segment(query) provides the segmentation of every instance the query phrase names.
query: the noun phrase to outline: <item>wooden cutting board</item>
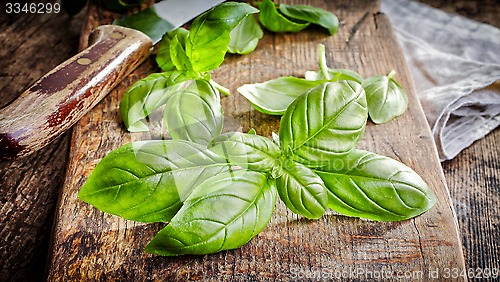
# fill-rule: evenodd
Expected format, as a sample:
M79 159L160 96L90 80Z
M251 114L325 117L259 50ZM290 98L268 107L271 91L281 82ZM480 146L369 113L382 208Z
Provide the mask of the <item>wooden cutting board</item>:
M235 89L242 84L260 82L286 75L303 76L305 71L318 69L317 44L326 44L328 64L332 67L353 69L364 76L388 73L392 68L398 72L396 78L407 91L410 98L409 108L403 116L383 125L369 123L360 147L401 161L419 173L436 194L437 202L431 210L416 218L401 222L387 223L374 222L341 216L331 212L316 221L307 220L292 213L279 200L270 224L246 245L238 249L205 256L161 257L143 252L143 248L165 224L146 224L129 221L104 213L77 199L77 193L97 163L110 151L125 143L136 140L165 138L166 133L161 124L161 113L152 115L151 120L155 124L150 133L130 134L124 129L119 113L119 102L124 92L132 83L156 70L153 59L148 60L117 87L73 128L72 145L66 178L57 209L50 260L49 281L125 280L142 281L208 280L215 281L241 280L296 280L302 278L340 280L400 280L405 277L426 280L430 278L447 278L466 269L458 233L457 222L428 124L418 101L402 54L388 19L379 12L379 3L375 1L290 0L285 3L314 5L332 11L340 18L339 32L333 38L320 28L310 28L297 34L275 34L266 32L256 51L244 56L228 55L222 66L213 73L213 79L232 90L232 96L221 98L226 116L225 131L256 129L257 133L269 137L278 130L279 118L258 113ZM83 48L90 31L100 24L109 23L114 15L91 4L81 38Z

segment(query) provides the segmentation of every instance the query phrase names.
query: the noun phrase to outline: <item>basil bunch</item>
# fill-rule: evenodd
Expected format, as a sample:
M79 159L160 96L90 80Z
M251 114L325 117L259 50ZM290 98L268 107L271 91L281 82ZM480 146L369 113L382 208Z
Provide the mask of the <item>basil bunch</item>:
M227 2L213 8L196 18L193 22L190 30L179 28L164 35L160 44L156 58L158 64L165 72L152 74L132 85L123 96L120 105L120 112L127 129L132 132L148 131L148 127L142 120L155 110L164 105L176 93L186 92L186 87L192 84L192 80L205 80L210 82L212 91L228 94L228 90L216 83L210 79L210 72L220 66L231 43L230 32L252 14L259 10L245 3Z
M383 221L396 221L411 218L428 210L435 201L432 192L422 179L408 167L392 159L356 149L357 144L364 132L368 113L365 91L359 83L351 81L324 82L297 97L286 110L281 120L278 138L275 142L258 135L235 132L220 134L220 124L215 113L196 118L201 124L180 122L173 140L138 142L127 144L109 153L97 166L79 192L79 198L106 212L118 215L131 220L150 222L170 222L153 239L146 248L148 252L168 256L184 254L206 254L239 247L263 230L271 218L278 195L290 210L309 219L318 219L330 208L345 215ZM206 111L211 109L216 98L207 81L200 80L186 88L200 90L180 95L174 104L182 110L202 101ZM180 110L172 115L191 115ZM205 134L200 132L203 127L209 128ZM184 120L183 116L172 119Z
M282 77L261 83L243 85L236 90L251 102L255 109L263 113L274 115L283 115L288 106L299 96L313 87L327 82L344 81L353 81L361 84L366 93L368 106L369 116L372 121L378 124L387 122L404 113L408 105L408 100L407 95L404 90L393 78L396 73L393 69L388 75L371 77L364 79L358 74L352 70L340 69L332 69L327 66L326 61L326 54L324 45L319 44L319 64L320 70L316 71L306 71L305 78L289 77Z
M380 221L400 221L416 216L428 210L435 202L433 193L421 178L407 166L392 159L355 148L365 131L368 114L373 119L385 121L402 113L402 90L392 78L394 74L363 80L356 72L327 68L324 46L320 45L320 71L307 71L306 78L285 77L259 84L245 85L238 89L257 109L266 113L282 115L278 134L273 133L272 141L251 131L247 134L239 132L222 133L223 116L219 93L228 91L210 79L210 72L221 64L227 51L249 52L262 35L252 14L258 10L246 4L227 2L210 10L195 20L190 30L178 29L164 35L156 59L159 65L165 72L151 75L133 85L124 96L119 109L129 131L149 130L142 120L153 111L164 105L165 124L173 140L144 141L130 143L110 152L99 162L78 194L79 198L101 210L131 220L146 222L169 222L146 247L146 251L159 255L207 254L236 248L246 243L263 230L270 221L278 196L293 213L309 219L319 219L329 208L344 215ZM261 22L277 17L300 20L302 25L319 24L335 32L337 23L330 16L310 7L279 5L279 12L271 0L259 3ZM387 107L398 109L387 114ZM246 48L242 42L249 42L252 46ZM332 25L323 24L326 17Z

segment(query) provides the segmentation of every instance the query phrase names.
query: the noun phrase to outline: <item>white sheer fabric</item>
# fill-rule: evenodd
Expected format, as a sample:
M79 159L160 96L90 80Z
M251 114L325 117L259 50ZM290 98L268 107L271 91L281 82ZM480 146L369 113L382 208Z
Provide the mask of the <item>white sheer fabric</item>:
M475 141L483 137L500 124L500 30L492 26L480 23L457 15L453 15L411 0L382 0L382 12L388 16L395 30L414 81L417 93L433 133L438 149L441 161L452 159L461 151Z

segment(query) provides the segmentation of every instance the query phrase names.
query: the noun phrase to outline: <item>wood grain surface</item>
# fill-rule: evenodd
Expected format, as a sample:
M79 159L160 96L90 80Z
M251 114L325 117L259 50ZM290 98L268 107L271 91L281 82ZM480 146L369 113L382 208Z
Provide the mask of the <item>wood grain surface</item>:
M378 12L378 3L363 1L307 1L306 3L333 11L339 16L341 24L337 35L329 38L321 29L309 29L298 34L276 34L266 33L255 52L245 56L228 56L224 64L214 72L213 79L233 90L233 95L222 99L227 121L225 130L247 130L254 127L260 135L269 136L278 129L279 119L256 112L244 98L236 93L235 88L245 83L258 82L284 75L302 76L306 69L317 69L317 44L326 44L329 66L353 69L365 76L387 73L394 68L398 73L397 78L410 94L409 110L395 121L382 125L368 125L361 147L399 160L411 167L423 177L436 194L437 203L430 211L414 219L393 223L379 223L339 216L331 213L316 221L309 221L288 212L280 201L269 226L248 244L236 250L222 252L214 255L168 258L149 255L142 250L162 224L142 224L124 220L101 212L77 199L76 195L93 168L106 153L122 144L135 140L166 138L160 122L152 125L152 132L145 134L129 134L124 130L118 111L118 104L123 93L133 82L155 70L151 59L133 73L75 126L73 132L69 164L57 211L49 274L50 281L83 280L146 280L293 280L293 276L346 273L348 280L368 278L369 273L382 272L395 277L401 271L428 278L433 270L464 269L465 265L458 234L458 225L429 129L420 106L415 97L414 90L401 53L387 18ZM91 9L84 30L89 30L109 19L100 9ZM363 272L365 276L348 277L352 271ZM289 3L304 3L304 1L285 1ZM152 121L162 116L152 115Z

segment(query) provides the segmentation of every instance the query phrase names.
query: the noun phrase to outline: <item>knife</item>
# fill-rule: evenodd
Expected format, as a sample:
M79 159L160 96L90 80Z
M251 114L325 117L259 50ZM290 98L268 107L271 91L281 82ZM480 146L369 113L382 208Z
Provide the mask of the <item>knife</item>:
M151 7L138 13L150 13L155 15L158 25L153 29L146 29L129 24L135 21L126 18L116 22L125 26L112 25L104 25L97 28L91 34L89 40L90 46L81 52L67 60L43 76L12 102L0 110L0 159L13 159L26 156L42 148L54 140L78 121L111 91L116 85L147 58L151 52L153 45L159 41L164 33L179 27L195 17L222 2L224 0L167 0L155 4Z

